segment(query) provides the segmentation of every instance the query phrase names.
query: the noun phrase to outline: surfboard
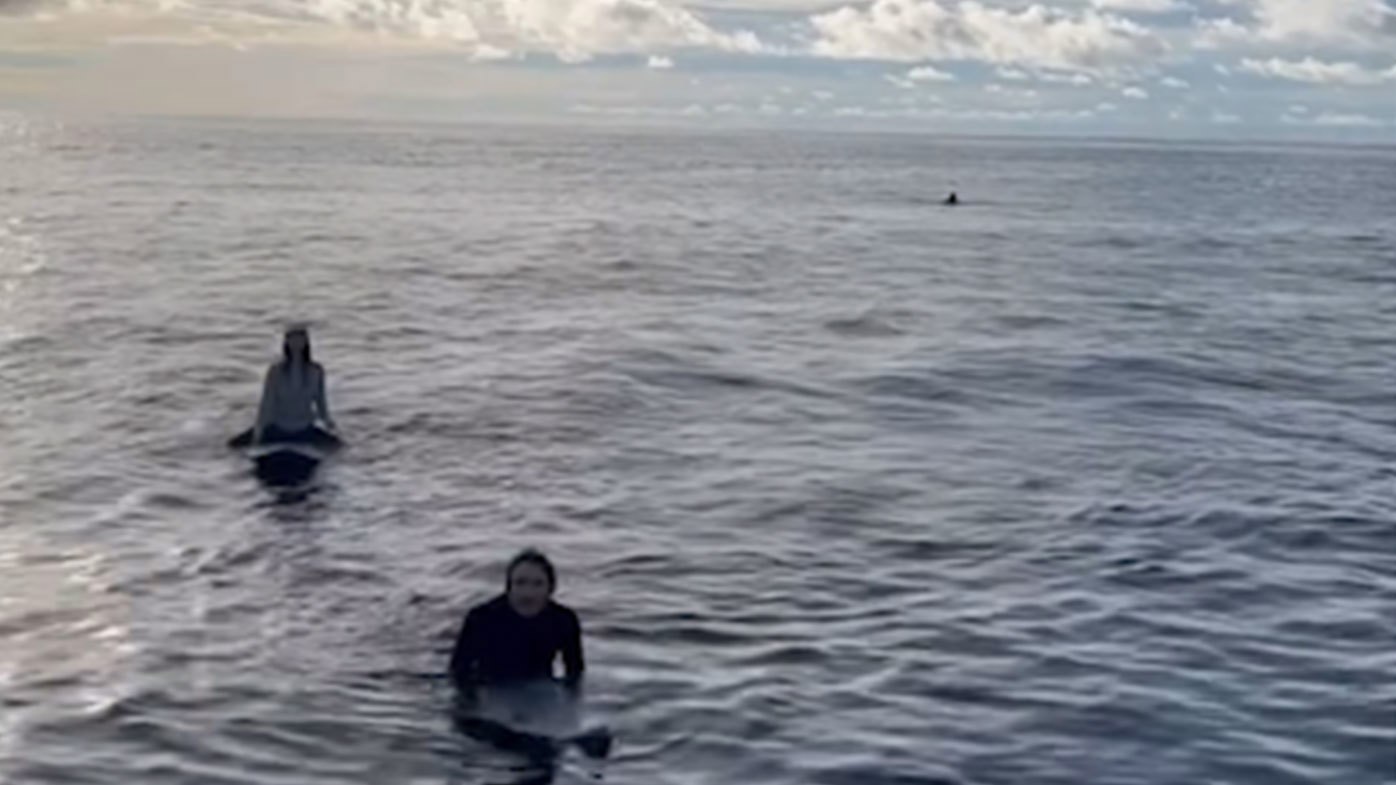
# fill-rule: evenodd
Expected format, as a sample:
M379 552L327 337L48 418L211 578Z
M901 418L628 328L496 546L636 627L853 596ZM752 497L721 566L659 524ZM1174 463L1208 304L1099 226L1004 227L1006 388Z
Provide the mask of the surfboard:
M259 478L271 485L282 486L291 486L300 484L309 480L325 457L322 451L310 445L295 443L275 443L254 446L247 451L254 464L254 470Z
M576 746L593 759L603 759L609 755L612 744L612 736L608 726L591 721L583 695L554 680L543 679L506 685L480 685L463 707L462 718L471 733L497 745L514 748L543 747L558 751L570 745Z
M229 440L228 445L235 449L243 449L254 464L254 472L260 480L271 486L284 487L300 485L309 480L326 457L341 446L341 441L334 433L315 427L292 439L256 444L252 443L252 430L248 429Z

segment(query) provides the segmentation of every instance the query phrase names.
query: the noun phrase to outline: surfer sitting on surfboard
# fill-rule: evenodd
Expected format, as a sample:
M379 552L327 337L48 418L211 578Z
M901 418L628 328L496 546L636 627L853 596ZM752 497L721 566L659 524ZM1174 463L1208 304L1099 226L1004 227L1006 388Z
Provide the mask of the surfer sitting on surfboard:
M293 326L285 332L283 342L283 358L269 367L265 376L263 391L255 425L229 442L236 447L273 442L301 442L332 445L339 441L333 432L335 428L326 399L324 373L322 366L312 360L308 329L302 326ZM319 430L316 426L317 418L329 431Z
M515 556L506 569L506 592L469 610L460 630L450 662L450 676L457 686L465 690L477 685L552 678L554 662L560 653L563 661L565 683L576 685L581 679L584 669L580 621L574 611L552 599L557 582L555 569L545 555L529 548Z

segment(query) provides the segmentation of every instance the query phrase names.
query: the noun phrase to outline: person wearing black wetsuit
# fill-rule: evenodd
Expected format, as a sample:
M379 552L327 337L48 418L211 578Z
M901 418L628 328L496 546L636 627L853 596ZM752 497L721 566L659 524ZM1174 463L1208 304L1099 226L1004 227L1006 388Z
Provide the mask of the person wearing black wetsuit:
M459 688L466 689L478 685L554 677L554 661L560 653L564 666L564 681L574 685L580 681L584 668L580 621L574 611L552 599L557 583L555 570L549 560L538 551L530 549L518 554L510 563L506 572L506 592L469 610L459 632L450 663L450 677Z

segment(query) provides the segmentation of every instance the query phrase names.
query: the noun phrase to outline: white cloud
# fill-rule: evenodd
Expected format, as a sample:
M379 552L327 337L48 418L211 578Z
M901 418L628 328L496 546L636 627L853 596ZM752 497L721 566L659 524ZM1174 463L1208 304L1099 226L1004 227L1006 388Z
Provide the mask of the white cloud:
M1063 84L1080 87L1085 87L1094 84L1094 79L1088 75L1082 73L1062 74L1052 73L1041 73L1038 75L1041 80L1048 83Z
M1091 0L1091 5L1098 9L1128 11L1146 13L1161 13L1185 9L1189 7L1176 0Z
M1314 125L1333 127L1384 127L1386 123L1366 115L1355 113L1336 113L1324 112L1311 120Z
M985 92L995 95L999 95L1012 100L1025 100L1029 101L1036 100L1039 95L1036 90L1011 87L996 83L990 83L984 87Z
M1020 10L987 6L974 0L951 4L948 0L876 0L862 9L848 6L810 17L817 36L812 48L815 54L836 58L900 61L963 59L1003 65L1035 66L1073 71L1086 70L1096 71L1157 58L1168 49L1162 38L1134 22L1088 9L1073 13L1036 4Z
M1280 117L1282 123L1289 125L1335 128L1382 128L1393 124L1365 114L1355 113L1323 112L1316 116L1311 115L1307 107L1293 106Z
M1119 107L1116 104L1108 102L1103 102L1098 104L1095 111L1102 114L1117 112Z
M1147 100L1149 97L1149 93L1141 88L1135 86L1131 86L1122 90L1121 93L1124 97L1136 100Z
M1183 90L1192 87L1188 81L1176 77L1168 76L1160 79L1159 84L1167 88Z
M952 74L935 68L931 66L920 66L909 70L906 75L906 78L914 81L935 81L946 82L955 81L956 77Z
M1200 44L1219 46L1240 42L1256 43L1261 42L1358 47L1379 49L1391 47L1396 40L1396 8L1385 0L1225 0L1225 4L1239 7L1246 18L1240 21L1233 18L1207 19L1200 22Z
M911 80L892 74L884 74L884 80L899 88L908 90L916 88L916 84Z
M582 62L602 54L652 54L689 47L755 54L765 47L752 31L719 31L675 0L256 0L69 0L65 10L54 16L50 23L67 24L67 31L105 31L95 40L104 42L111 32L181 37L200 42L225 34L254 43L437 43L493 60L525 53L553 54L565 62ZM92 22L78 22L71 17L94 15Z
M1001 67L996 70L996 75L1001 79L1009 81L1021 81L1030 79L1029 74L1022 70L1010 67Z
M656 55L651 55L647 61L647 67L651 69L670 69L674 67L674 61L668 57Z
M835 93L825 90L813 90L810 94L816 101L823 102L829 102L835 97Z
M1215 110L1211 116L1212 123L1222 125L1229 125L1241 123L1241 119L1238 115Z
M1326 62L1309 57L1299 61L1289 61L1278 58L1271 58L1267 60L1244 59L1240 65L1242 71L1261 76L1313 84L1373 85L1396 78L1396 66L1389 70L1380 72L1350 61Z

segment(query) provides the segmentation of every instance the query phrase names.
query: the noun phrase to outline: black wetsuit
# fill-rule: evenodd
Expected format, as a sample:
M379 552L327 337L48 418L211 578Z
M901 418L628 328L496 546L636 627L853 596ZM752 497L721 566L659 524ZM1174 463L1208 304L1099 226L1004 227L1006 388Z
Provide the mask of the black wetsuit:
M567 682L579 680L584 669L579 618L574 611L551 600L538 615L530 618L519 615L503 594L494 599L475 607L468 613L459 633L450 664L450 673L454 682L463 687L478 683L492 683L553 677L553 663L558 653L562 654Z

